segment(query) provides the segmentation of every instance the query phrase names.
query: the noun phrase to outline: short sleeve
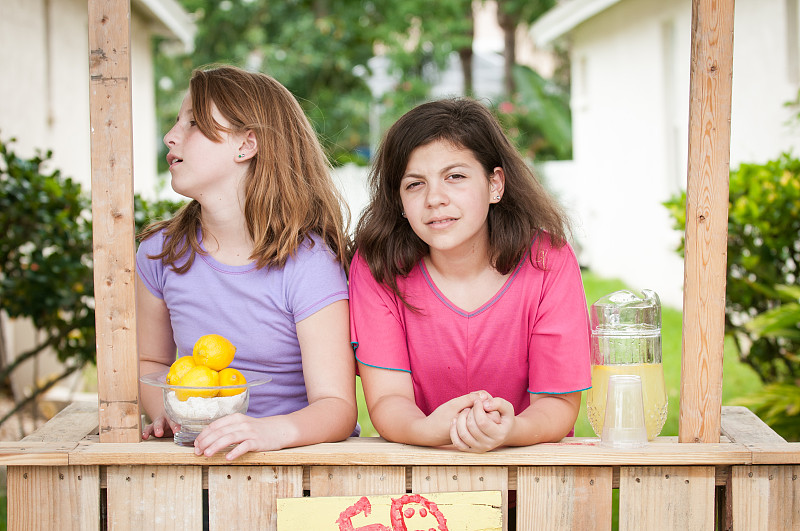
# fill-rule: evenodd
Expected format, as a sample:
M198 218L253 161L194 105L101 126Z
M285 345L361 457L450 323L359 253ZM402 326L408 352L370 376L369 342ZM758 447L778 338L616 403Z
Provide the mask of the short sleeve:
M350 305L351 339L354 345L357 360L369 366L410 372L410 363L405 331L400 308L402 301L392 293L390 289L375 280L368 266L360 254L356 253L350 268Z
M348 298L347 279L343 267L330 249L321 239L315 238L313 247L307 242L299 247L295 256L287 260L285 267L285 295L289 311L294 317L295 324L336 301Z
M591 386L590 343L590 327L586 302L579 266L573 251L568 244L556 249L543 244L539 252L545 272L540 303L531 332L529 352L529 391L533 393L546 393L559 394L585 390ZM536 243L531 251L536 253Z
M136 256L136 266L138 275L147 289L156 297L160 299L164 299L163 290L163 279L164 267L161 259L153 259L148 257L158 254L162 251L163 239L163 232L158 232L140 243Z

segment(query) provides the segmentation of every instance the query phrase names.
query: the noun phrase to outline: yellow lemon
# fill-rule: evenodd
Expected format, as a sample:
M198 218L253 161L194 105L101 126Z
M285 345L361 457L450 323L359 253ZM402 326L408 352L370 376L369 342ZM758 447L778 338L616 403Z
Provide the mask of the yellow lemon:
M196 365L184 374L177 384L181 386L198 387L214 387L219 386L219 373L211 368L201 365ZM186 390L175 388L176 396L179 400L184 401L191 397L198 397L209 398L217 396L219 389L186 389Z
M229 340L222 336L217 334L210 334L202 336L198 339L193 348L193 355L194 360L197 365L204 365L216 371L220 371L229 365L232 361L236 352L236 348Z
M236 369L232 368L225 368L219 372L219 386L228 386L241 385L246 383L246 380L242 373ZM227 389L221 389L218 395L222 397L227 396L232 396L237 395L245 391L244 386L239 388Z
M179 358L171 365L166 378L166 383L169 384L176 385L180 380L190 369L196 365L192 356L187 355Z

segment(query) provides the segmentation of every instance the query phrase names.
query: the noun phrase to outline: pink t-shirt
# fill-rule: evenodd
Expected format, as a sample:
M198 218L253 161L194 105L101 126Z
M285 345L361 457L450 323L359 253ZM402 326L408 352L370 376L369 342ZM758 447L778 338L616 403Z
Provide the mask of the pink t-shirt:
M421 260L406 277L398 277L398 285L408 302L421 311L417 312L410 309L384 285L376 282L363 258L357 253L352 262L350 273L351 336L358 361L370 366L410 372L417 406L427 415L445 401L481 389L510 401L517 415L529 405L528 393L561 394L584 390L591 386L590 349L590 328L585 297L577 259L569 245L554 249L549 244L549 238L544 238L541 247L535 241L531 249L544 269L533 267L528 253L512 273L500 291L480 308L469 313L459 309L438 290Z

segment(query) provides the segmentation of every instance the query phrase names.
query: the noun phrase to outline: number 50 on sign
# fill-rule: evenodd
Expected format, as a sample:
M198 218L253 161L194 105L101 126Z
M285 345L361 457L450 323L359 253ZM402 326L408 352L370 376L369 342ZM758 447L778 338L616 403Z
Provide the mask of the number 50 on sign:
M317 531L502 531L501 494L498 490L477 492L464 492L413 494L338 497L288 498L277 500L277 531L306 531L310 529Z

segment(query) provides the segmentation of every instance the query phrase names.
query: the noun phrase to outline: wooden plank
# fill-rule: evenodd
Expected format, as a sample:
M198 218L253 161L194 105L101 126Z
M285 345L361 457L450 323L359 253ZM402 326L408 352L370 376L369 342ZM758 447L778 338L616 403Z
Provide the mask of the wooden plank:
M377 495L405 492L406 474L404 466L357 466L317 466L310 468L309 484L311 497L332 496Z
M619 531L659 530L702 531L714 529L715 501L715 471L713 467L700 466L696 467L621 467L620 472L619 501Z
M470 492L415 494L400 493L393 496L387 495L339 497L322 497L278 500L278 531L339 531L356 529L378 531L431 529L453 531L501 531L501 516L500 512L501 494L497 491L484 492Z
M402 466L413 464L423 466L525 466L530 464L572 466L695 465L718 465L751 464L752 454L745 446L734 443L708 444L694 444L671 442L654 442L641 449L612 449L599 446L596 439L588 439L583 442L545 443L527 447L505 448L482 454L470 454L447 449L415 447L378 440L361 442L355 438L345 442L320 444L271 452L248 453L236 460L237 465L317 465ZM167 440L150 440L140 443L79 444L69 455L70 464L143 464L230 465L222 454L209 458L195 455L192 449L180 447Z
M99 467L95 466L70 467L66 466L9 466L7 470L7 519L8 529L40 530L49 531L56 528L60 530L81 530L100 529L100 496Z
M735 407L730 406L722 408L722 413L721 432L732 441L749 446L756 444L775 444L786 443L785 439L778 434L757 416L747 408L739 406Z
M437 467L425 466L414 466L411 471L412 493L457 492L480 491L499 491L501 495L502 524L504 531L508 530L508 469L504 467L458 466L441 466Z
M303 497L303 468L298 466L286 467L252 466L221 466L208 468L209 517L209 529L230 531L243 530L275 530L277 526L277 498Z
M72 402L36 431L21 440L25 442L78 442L88 434L96 432L98 425L98 404L94 402Z
M134 280L134 220L133 197L130 26L130 1L106 0L89 0L90 104L94 283L99 407L100 442L138 442L141 437L141 422L138 400L138 363L136 343Z
M734 0L692 0L692 42L690 87L689 154L687 183L682 361L679 426L679 441L715 443L719 441L720 428L727 244L727 222L729 191L730 128L733 51Z
M732 527L734 531L755 529L774 530L800 530L800 469L800 465L785 466L781 465L769 466L732 466L731 489L731 503Z
M613 471L611 467L519 467L517 471L517 528L534 531L589 529L600 531L610 531L612 524L612 483Z
M800 443L785 443L783 444L761 444L748 446L752 453L752 464L800 464Z
M52 466L69 465L69 452L73 450L77 447L77 443L29 442L4 442L0 443L0 465L25 465Z
M174 466L110 466L106 469L107 495L107 517L109 530L129 530L134 531L144 529L194 530L202 529L202 467Z

